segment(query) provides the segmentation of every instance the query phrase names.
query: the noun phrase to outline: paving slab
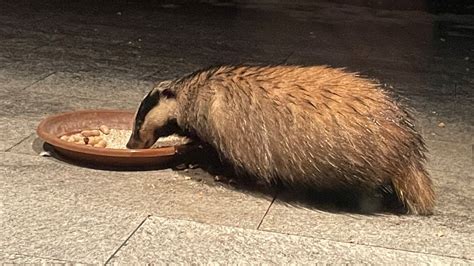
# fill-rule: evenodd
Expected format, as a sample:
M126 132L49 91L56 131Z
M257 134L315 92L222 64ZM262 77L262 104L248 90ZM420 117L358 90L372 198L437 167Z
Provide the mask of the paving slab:
M373 68L383 70L402 70L415 72L450 73L466 73L466 68L470 68L470 61L463 59L471 55L472 39L469 34L452 39L445 36L452 28L445 26L451 24L470 27L473 21L443 21L440 17L422 12L402 12L353 7L348 5L341 7L330 6L326 3L326 7L317 7L313 9L302 11L306 26L301 27L307 30L306 39L290 58L289 62L301 64L319 64L324 63L338 66L351 67L359 71ZM285 12L290 12L296 8L288 7Z
M106 60L110 62L119 61L125 62L128 60L132 60L139 55L141 49L133 49L134 47L129 44L127 38L123 38L121 41L110 39L105 39L101 41L96 39L92 39L81 36L68 35L67 38L60 39L47 45L37 48L34 53L40 57L49 56L53 59L57 59L68 60L77 58L82 61L102 61ZM114 28L111 32L118 32L119 28Z
M282 62L293 51L292 42L280 34L283 28L289 33L291 29L285 21L263 20L257 28L254 23L223 16L228 11L220 9L213 10L214 14L226 20L216 24L216 20L204 18L186 9L179 9L171 14L163 10L148 13L132 12L118 16L114 14L104 14L95 17L77 15L68 17L63 15L54 14L50 17L34 25L35 32L61 36L28 54L28 59L33 59L38 62L43 61L54 67L63 69L74 70L92 68L109 64L112 68L119 67L121 62L130 66L156 64L160 57L167 56L175 59L184 58L190 63L205 66L222 63L235 63L252 62L275 63ZM252 20L261 19L261 14L242 10L243 16L247 16ZM284 27L278 27L280 32L275 32L275 22ZM188 47L189 39L193 41L193 50ZM221 27L221 23L233 25L230 27ZM58 26L57 20L65 21ZM279 44L275 46L275 40L279 40ZM129 67L130 72L135 68ZM27 62L26 57L22 60Z
M153 71L145 74L140 77L141 79L150 81L156 83L164 80L178 78L182 77L195 71L206 66L200 65L189 62L183 58L164 57L162 59L154 61L154 66L149 70L153 69ZM145 62L141 64L146 64Z
M423 96L410 95L405 97L405 103L410 107L415 110L416 125L420 128L426 139L433 140L438 140L470 144L474 144L474 118L472 115L474 112L474 98L459 96L435 96L427 94Z
M5 63L0 69L0 89L4 90L15 91L21 90L47 77L51 72L43 70L31 71L24 71L13 68L9 63Z
M161 262L227 262L311 263L317 260L326 262L472 264L473 212L472 207L474 99L472 93L473 80L472 75L472 16L433 15L422 12L392 11L307 1L219 7L208 5L178 5L174 8L134 9L132 2L103 9L98 6L80 8L80 2L67 4L44 2L21 7L12 2L0 1L0 77L0 225L3 229L0 239L0 261L23 263L69 262L102 263L116 251L134 229L149 215L153 215L119 252L114 263ZM290 195L281 195L271 208L262 225L258 226L272 199L272 195L231 188L203 180L205 174L176 173L168 169L156 171L106 171L78 167L53 158L38 157L44 143L34 134L37 123L47 115L66 111L95 108L135 109L150 83L179 76L212 64L246 63L326 64L346 67L379 79L407 98L416 110L417 123L431 153L428 166L434 178L438 195L436 214L432 217L382 215L372 216L323 212L311 206L292 204ZM244 230L233 227L258 228L271 232ZM176 218L218 225L210 225L174 220Z
M370 246L347 243L290 235L221 226L210 225L193 222L169 219L152 216L136 232L110 261L111 265L146 263L183 263L188 264L192 263L245 264L286 264L341 263L398 264L452 264L469 264L473 261L403 251Z
M38 92L68 97L74 96L81 98L89 98L98 101L102 100L106 101L111 100L134 101L136 107L141 100L149 91L153 87L153 83L128 77L128 78L122 76L114 75L114 72L104 75L106 73L74 72L76 73L58 72L40 81L26 89L25 92L33 93Z
M388 89L409 97L411 95L424 96L422 95L439 96L444 96L473 97L474 95L472 88L474 81L473 74L466 70L464 73L432 73L407 71L402 69L390 70L383 68L365 69L363 74L376 79L382 83L388 85ZM463 58L458 60L468 61Z
M474 217L471 203L474 199L474 193L468 187L472 187L472 177L458 176L444 172L432 171L432 176L435 182L438 201L434 216L427 217L408 215L399 216L386 214L372 215L363 215L348 213L340 213L336 210L332 211L324 211L315 207L315 205L296 199L295 195L289 194L281 194L271 207L260 228L261 230L314 237L320 239L325 239L408 251L470 259L474 259L474 246L472 242L474 235Z
M130 64L123 60L119 61L111 59L105 56L98 57L93 53L83 49L83 50L78 49L74 50L58 47L44 46L46 47L41 47L30 53L13 55L8 58L16 67L20 66L24 66L35 69L43 69L52 70L58 72L100 71L104 71L112 69L119 70L123 74L127 75L134 74L139 74L141 69L135 69L130 67Z
M0 111L0 117L5 117L9 119L18 118L27 119L39 122L40 120L48 115L64 112L87 109L118 109L135 110L143 96L140 99L137 94L134 100L132 96L130 98L124 99L107 98L105 99L96 99L85 95L85 97L75 97L37 92L6 92L0 90L0 104L3 108Z
M0 261L4 266L7 265L14 265L23 264L21 265L30 264L40 264L45 265L43 264L52 265L85 265L85 263L82 263L70 261L58 260L49 258L37 257L20 254L12 254L4 253L0 252Z
M53 162L46 162L40 158L28 158L11 154L1 153L2 163L0 164L1 206L0 224L2 228L2 238L0 238L0 252L14 254L26 254L36 257L44 257L64 260L96 263L105 261L108 255L116 249L141 222L145 216L138 212L124 211L119 208L105 204L89 204L80 200L81 196L75 192L68 190L68 185L72 185L62 173L68 169L59 169ZM52 174L58 178L49 178ZM84 174L81 178L88 178Z
M45 142L41 139L38 136L33 128L35 128L37 123L33 122L35 123L35 127L30 127L31 134L24 138L20 141L12 145L8 145L8 152L20 154L23 154L36 156L40 154L41 152L45 151Z
M462 144L444 141L432 141L426 141L428 152L428 162L427 167L431 169L453 173L460 176L465 176L474 178L474 163L473 144Z
M28 119L2 117L1 117L0 118L0 151L4 151L11 148L16 145L22 142L34 133L36 127L36 123Z
M11 37L3 36L2 41L0 45L0 54L3 58L10 59L12 62L16 58L20 56L25 56L25 52L32 53L34 50L46 43L40 43L34 38L26 38L17 36ZM10 32L12 33L15 31L13 30Z
M450 142L450 143L470 145L474 144L474 124L471 123L465 120L458 120L446 118L434 115L431 116L427 115L422 115L417 118L417 123L420 132L423 136L425 140L438 141Z
M52 158L48 158L4 152L1 156L0 169L0 197L1 207L0 224L3 236L0 240L0 252L15 254L19 253L34 256L92 263L104 262L142 220L149 214L248 228L256 228L271 202L271 196L266 195L256 196L218 186L210 186L187 178L171 170L131 172L123 171L118 172L90 169L67 164Z
M473 177L469 175L459 175L442 171L430 170L432 178L434 179L435 185L435 190L437 198L437 202L436 209L439 214L445 217L460 217L469 221L473 219L474 208L471 203L474 197L472 190L473 182ZM452 228L456 228L455 223Z
M468 65L461 66L453 70L448 63L435 62L431 62L431 56L424 60L418 58L414 58L406 60L399 59L369 58L355 51L335 51L328 47L322 49L318 49L312 52L307 47L300 50L296 50L287 61L289 64L312 65L327 65L335 67L343 67L351 71L358 72L366 74L372 78L389 81L386 75L372 74L378 72L405 71L413 73L426 73L434 75L441 75L445 73L453 75L471 75L471 70L467 71ZM399 86L398 88L403 92L409 92L416 87ZM467 64L462 57L452 61L452 65L459 65L458 61ZM448 92L450 88L445 86L442 90L436 92L432 90L433 93L440 94ZM368 50L372 49L371 45L367 47ZM459 91L466 93L463 89ZM395 75L393 78L397 78ZM419 86L423 86L421 83Z
M64 38L64 36L52 30L49 32L44 32L34 27L43 22L37 21L22 22L20 23L16 22L6 23L5 22L1 23L2 29L0 32L0 36L3 36L3 41L0 45L4 48L20 48L32 52L36 48L44 46L59 39Z

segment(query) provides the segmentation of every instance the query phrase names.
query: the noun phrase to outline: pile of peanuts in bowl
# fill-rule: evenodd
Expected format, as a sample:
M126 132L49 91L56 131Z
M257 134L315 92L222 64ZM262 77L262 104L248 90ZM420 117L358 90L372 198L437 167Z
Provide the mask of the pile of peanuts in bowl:
M107 141L103 137L110 134L110 129L105 125L101 125L98 129L94 129L84 130L79 133L74 134L70 135L67 134L60 137L61 140L81 145L86 145L98 148L107 148Z

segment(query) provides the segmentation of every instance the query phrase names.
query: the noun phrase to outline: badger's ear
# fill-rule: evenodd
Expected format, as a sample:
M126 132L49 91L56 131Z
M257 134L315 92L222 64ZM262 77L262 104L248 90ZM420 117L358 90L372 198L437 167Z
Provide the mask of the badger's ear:
M172 80L166 80L161 82L155 86L155 90L159 92L159 96L165 98L175 98L175 93L172 89Z
M173 80L166 80L159 82L156 87L161 88L165 88L171 85L172 81Z
M165 89L160 92L160 96L164 97L165 98L175 98L175 93L173 92L169 89Z

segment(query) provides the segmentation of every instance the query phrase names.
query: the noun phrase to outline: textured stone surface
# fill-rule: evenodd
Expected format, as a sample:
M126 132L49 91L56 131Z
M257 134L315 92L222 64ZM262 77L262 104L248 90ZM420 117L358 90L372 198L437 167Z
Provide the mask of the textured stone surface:
M137 109L138 99L128 101L121 99L112 98L106 99L93 99L86 97L70 97L38 92L33 93L27 92L0 92L0 103L3 107L0 111L0 116L8 118L12 117L30 120L39 122L43 118L49 115L64 112L87 109L122 109L133 110Z
M92 262L104 262L146 215L151 214L247 228L256 228L270 203L269 199L249 195L217 186L212 187L193 180L187 180L182 176L169 170L136 172L114 172L82 168L63 163L55 159L10 153L1 153L0 172L0 197L1 207L0 224L3 236L0 240L0 251L14 254L19 253L65 260Z
M389 89L404 95L416 95L421 96L425 95L438 96L459 97L461 99L464 97L470 97L474 96L474 93L471 88L474 81L472 74L468 71L457 73L451 73L443 72L439 73L421 72L410 72L399 69L393 70L389 70L382 68L374 68L364 72L368 75L376 78L383 83L389 85Z
M4 253L0 252L0 262L2 262L2 265L14 265L23 264L21 265L29 264L33 264L38 265L36 264L61 265L82 265L86 263L58 260L49 258L39 257L30 256L21 254L12 254Z
M26 88L32 85L42 79L46 78L50 73L43 71L38 70L34 71L13 70L11 65L8 65L8 62L1 65L6 65L12 68L0 68L0 89L4 90L15 91L21 90Z
M249 262L341 262L458 264L474 262L457 260L453 257L473 259L472 233L473 215L472 205L474 101L472 16L436 15L418 11L395 11L309 1L286 2L272 1L256 4L185 5L161 6L160 1L85 1L12 1L0 1L0 151L9 151L0 153L0 262L19 263L37 263L63 261L104 263L149 214L154 214L120 251L114 262L141 262L154 259L160 262ZM201 171L175 172L168 170L131 172L96 170L78 167L56 159L38 157L44 145L33 132L43 116L65 111L94 108L135 109L143 96L154 82L180 76L209 65L230 63L287 64L325 64L344 67L380 81L414 107L418 127L425 138L430 152L429 168L434 178L438 194L436 214L432 217L340 214L320 211L313 206L293 205L290 195L281 195L258 228L285 234L247 230L257 228L271 203L272 195L216 184L211 176ZM226 227L181 221L175 218L233 227ZM139 2L151 7L138 7Z
M428 167L435 170L451 172L461 176L465 176L469 177L474 178L474 165L473 144L461 144L449 142L441 141L426 141L428 150Z
M474 144L474 118L472 114L474 113L474 98L459 96L455 97L451 96L430 96L430 93L423 96L407 96L409 105L416 110L415 115L416 121L425 138L429 140L439 140L451 142L456 142L464 144Z
M70 73L58 72L35 84L26 89L26 92L32 93L40 91L42 93L53 94L58 96L88 98L97 101L102 101L106 102L110 100L117 100L128 101L132 104L138 105L138 103L152 87L152 83L134 79L130 77L125 77L118 75L112 77L99 74L94 74L81 72L75 73Z
M416 254L408 252L377 247L331 241L327 240L250 230L244 230L237 228L209 225L186 221L172 220L156 217L150 217L144 224L120 250L112 260L110 264L163 263L219 263L230 264L244 263L285 264L289 263L306 264L312 264L316 262L332 263L361 263L378 264L382 262L386 264L415 264L421 263L434 264L457 263L468 264L470 261L424 254Z
M15 254L27 254L31 256L95 263L104 262L109 254L113 252L140 223L145 216L138 211L124 210L118 207L99 200L88 202L86 197L101 193L100 189L88 194L76 189L81 187L81 181L101 180L100 176L95 178L84 173L76 173L76 180L69 178L68 172L73 172L71 167L62 168L57 164L38 157L28 157L2 153L2 161L0 165L0 225L2 229L2 237L0 241L0 252ZM95 182L96 187L100 187L100 182Z
M36 123L30 120L26 119L7 117L0 117L0 151L4 151L12 148L16 145L23 143L23 141L34 133L36 127Z
M31 133L28 137L19 143L11 147L7 150L12 153L25 154L36 156L40 154L44 149L44 141L38 137L39 136L35 133Z
M390 248L409 251L451 256L462 258L474 259L474 246L472 242L474 231L473 209L470 203L474 200L474 194L471 189L465 186L472 187L472 177L454 175L446 172L432 171L432 175L435 182L438 201L434 216L427 217L413 216L379 215L372 216L347 213L335 213L319 210L307 203L295 203L294 195L287 194L281 195L277 201L272 205L260 228L263 230L307 236L338 241Z

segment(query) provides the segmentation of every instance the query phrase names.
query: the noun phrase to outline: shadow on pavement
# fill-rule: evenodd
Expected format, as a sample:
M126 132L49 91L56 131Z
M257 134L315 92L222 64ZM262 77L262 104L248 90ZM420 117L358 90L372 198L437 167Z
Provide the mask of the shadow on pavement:
M54 160L80 167L85 167L98 170L111 171L153 171L167 169L172 169L186 176L191 180L210 186L221 186L227 189L236 190L260 198L277 198L280 203L299 208L307 208L336 213L375 214L385 212L400 214L405 211L389 188L381 188L375 193L368 193L345 190L322 190L318 191L299 188L288 189L281 184L274 184L268 185L251 176L234 171L230 165L221 162L215 150L208 146L202 146L175 158L167 164L163 164L152 167L126 167L126 168L102 166L94 164L83 163L71 160L57 153L51 145L45 142L41 148L41 140L37 139L33 144L33 148L36 152L47 151Z

